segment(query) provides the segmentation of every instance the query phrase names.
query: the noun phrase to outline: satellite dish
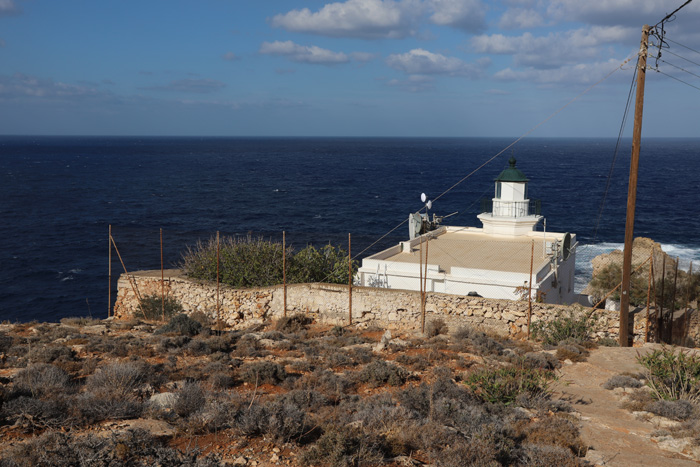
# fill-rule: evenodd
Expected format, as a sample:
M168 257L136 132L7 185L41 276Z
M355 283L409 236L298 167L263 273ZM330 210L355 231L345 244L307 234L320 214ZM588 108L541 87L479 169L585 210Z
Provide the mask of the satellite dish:
M430 210L432 207L432 201L430 200L428 200L426 204L427 209Z
M419 213L413 213L409 215L409 239L413 239L418 237L421 233L422 227L422 218Z
M568 259L570 255L571 251L571 235L570 233L566 233L566 234L563 241L563 259L564 261Z
M427 198L426 194L425 193L421 193L421 202L425 203Z

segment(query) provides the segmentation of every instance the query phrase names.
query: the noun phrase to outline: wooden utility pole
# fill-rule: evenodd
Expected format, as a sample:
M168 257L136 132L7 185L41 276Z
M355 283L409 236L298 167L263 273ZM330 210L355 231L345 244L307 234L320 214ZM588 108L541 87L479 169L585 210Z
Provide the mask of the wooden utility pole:
M621 294L619 341L620 347L629 347L629 297L634 223L640 147L645 83L648 48L648 39L650 31L650 25L644 25L642 29L641 43L637 68L637 85L632 150L629 179L626 223Z

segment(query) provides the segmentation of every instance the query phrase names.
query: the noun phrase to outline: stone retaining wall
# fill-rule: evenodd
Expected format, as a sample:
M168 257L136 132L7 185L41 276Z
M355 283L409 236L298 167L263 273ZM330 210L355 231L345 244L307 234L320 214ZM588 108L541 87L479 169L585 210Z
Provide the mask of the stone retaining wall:
M426 322L439 318L443 319L452 330L464 325L490 330L503 335L522 336L527 334L528 302L490 299L428 292L426 300ZM421 325L419 292L365 287L353 287L352 306L352 322L363 325L371 324L390 329L419 330ZM219 291L222 318L229 327L238 328L279 318L283 315L283 286L261 288L237 289L221 285ZM348 287L342 285L313 283L287 285L287 314L304 313L321 323L334 324L348 324ZM177 299L187 313L201 312L216 318L216 284L188 279L176 270L168 270L164 282L165 293ZM138 305L133 288L136 287L141 296L161 294L160 271L143 271L127 276L122 273L118 285L118 294L114 309L116 317L128 317L136 314ZM619 313L599 309L595 314L596 320L593 332L596 336L617 339L619 326ZM532 322L549 319L568 309L566 306L532 303ZM639 314L633 320L635 342L643 342L646 321Z

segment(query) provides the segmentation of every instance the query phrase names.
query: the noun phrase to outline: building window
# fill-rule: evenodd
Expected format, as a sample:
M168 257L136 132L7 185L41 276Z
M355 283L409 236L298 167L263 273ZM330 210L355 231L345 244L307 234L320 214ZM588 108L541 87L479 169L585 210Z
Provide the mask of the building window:
M499 199L501 198L501 183L500 181L496 183L496 195L495 197Z

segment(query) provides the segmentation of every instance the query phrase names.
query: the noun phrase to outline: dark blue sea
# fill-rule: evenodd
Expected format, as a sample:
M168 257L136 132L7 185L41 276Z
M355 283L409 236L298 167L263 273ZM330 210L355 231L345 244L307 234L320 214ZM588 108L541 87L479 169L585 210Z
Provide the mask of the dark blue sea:
M361 255L373 253L408 237L406 224L386 235L421 206L421 191L435 199L513 141L507 138L228 138L0 137L0 321L54 321L70 316L106 317L108 308L108 233L109 225L127 270L160 269L160 228L163 232L165 267L177 266L185 247L220 231L222 235L253 234L279 240L286 230L287 242L297 247L330 242L347 247L348 232L352 234L352 253L359 253L386 234L384 238ZM481 199L493 196L493 181L513 154L519 167L529 178L529 198L541 198L548 231L576 232L581 246L577 255L578 282L583 285L593 256L620 246L623 240L631 142L623 141L611 172L615 139L525 139L434 202L433 212L444 215L458 212L446 224L477 226ZM700 217L697 213L700 167L700 139L645 139L642 144L635 235L651 237L684 262L700 259ZM124 267L112 253L112 301L116 294L116 280ZM599 212L609 180L604 207L599 221Z

